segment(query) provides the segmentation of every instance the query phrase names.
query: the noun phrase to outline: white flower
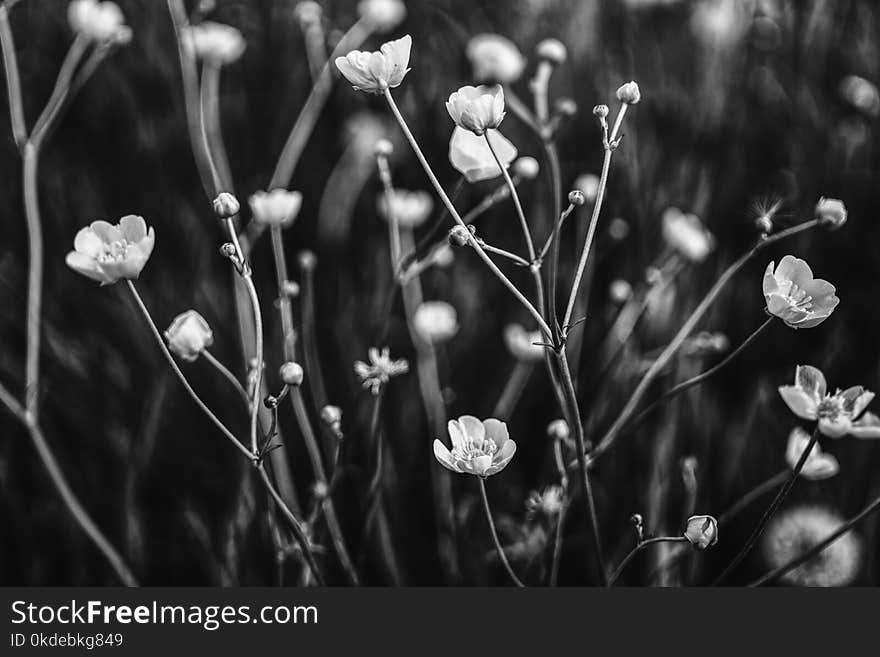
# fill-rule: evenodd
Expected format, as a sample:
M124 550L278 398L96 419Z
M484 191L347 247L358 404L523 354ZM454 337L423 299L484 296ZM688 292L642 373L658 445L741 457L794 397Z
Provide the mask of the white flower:
M817 441L813 447L803 466L800 475L809 480L822 480L832 477L839 472L839 463L834 456L822 451ZM786 462L793 471L798 462L811 440L810 435L800 427L796 427L790 432L786 452Z
M633 105L639 103L641 98L639 86L636 82L630 81L619 87L616 93L616 96L619 101L625 104Z
M540 344L535 344L544 342L541 332L536 330L531 332L527 331L521 324L511 323L504 328L504 341L507 348L512 355L518 360L526 362L534 362L542 360L544 357L545 347Z
M774 262L770 262L765 272L762 285L765 298L767 311L783 320L786 325L796 329L814 327L827 319L839 303L834 285L822 279L815 279L807 262L786 254L774 270Z
M219 66L232 63L241 57L246 47L246 43L240 31L232 26L209 21L185 28L181 36L184 48L194 57Z
M823 225L832 230L835 230L843 226L847 222L848 214L843 201L837 199L821 197L818 202L815 208L815 215Z
M479 137L467 130L456 127L450 140L449 157L454 168L464 175L467 181L472 183L492 179L502 175L501 171L483 137ZM499 131L495 130L488 134L493 147L501 162L507 166L516 158L517 150Z
M510 84L520 78L526 65L525 59L512 41L500 35L484 33L474 36L469 42L466 49L466 54L472 65L474 78L479 82Z
M701 262L710 254L714 247L714 239L712 235L704 226L696 215L683 213L678 208L669 208L664 213L662 219L662 234L668 245L692 262Z
M488 477L501 471L511 460L516 450L516 443L509 438L507 427L505 423L493 418L482 421L469 414L448 422L448 430L452 445L451 451L438 439L434 439L433 448L435 457L446 468L457 473L471 474L482 477Z
M861 77L851 75L844 78L840 84L840 92L842 97L848 102L858 109L864 112L870 116L875 117L880 113L880 92L875 84Z
M526 511L529 516L533 516L539 514L551 519L557 515L562 509L564 501L564 492L561 486L555 485L547 487L541 491L532 491L526 502Z
M288 226L292 224L300 211L302 200L302 196L300 192L277 188L268 192L259 191L250 196L249 204L255 222L272 226Z
M459 329L456 310L451 304L441 301L427 301L419 305L413 316L413 326L418 335L427 342L437 344L445 342L455 336Z
M111 284L121 279L136 279L149 258L154 246L155 236L153 228L148 228L142 216L128 215L120 219L116 226L104 221L96 221L78 232L74 241L74 251L69 252L66 257L66 264L74 270L104 285Z
M68 6L68 20L71 27L76 33L81 34L93 41L104 43L108 42L127 43L131 38L131 29L124 24L124 16L118 5L109 1L99 2L95 0L73 0Z
M378 197L378 208L381 215L387 219L393 216L401 226L412 229L422 225L429 217L433 207L433 198L429 193L422 190L412 191L393 189L390 195L390 207L391 215L389 215L389 195L384 193Z
M358 4L357 10L362 20L370 24L373 30L380 32L389 32L402 22L406 15L406 8L402 0L361 0Z
M688 518L687 525L684 536L696 549L703 550L718 543L718 525L717 521L714 517L707 515L699 515Z
M541 41L537 44L535 52L538 57L548 61L556 65L562 64L567 58L567 50L565 46L560 40L549 38Z
M201 352L213 344L213 333L207 321L195 310L189 310L176 316L164 333L169 349L185 361L195 361Z
M504 107L504 94L501 85L487 86L483 85L478 87L468 86L461 87L450 95L446 105L447 111L457 126L472 132L477 136L481 136L489 129L497 129L505 116Z
M335 64L344 77L352 84L354 89L382 95L387 89L399 86L407 72L412 42L409 34L400 39L385 43L380 47L380 51L371 52L353 51L335 60Z
M354 363L354 371L361 380L363 387L370 389L372 394L377 395L383 385L387 384L391 378L407 373L409 369L408 362L404 359L391 360L390 355L390 350L387 346L380 351L376 347L372 347L368 350L369 364L360 360Z

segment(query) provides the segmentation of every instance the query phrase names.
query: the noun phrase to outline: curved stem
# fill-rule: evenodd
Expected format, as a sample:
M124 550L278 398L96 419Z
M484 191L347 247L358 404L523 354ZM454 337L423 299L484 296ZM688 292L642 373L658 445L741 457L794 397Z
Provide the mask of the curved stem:
M657 537L645 540L636 545L624 558L609 578L608 582L608 586L612 586L624 571L626 567L641 550L651 545L663 542L687 542L687 538L683 536L676 536L674 537Z
M767 493L777 488L787 480L791 471L787 468L759 484L746 493L738 500L731 505L726 511L719 515L717 519L719 527L722 527L728 523L756 500L760 498Z
M251 450L256 454L259 450L258 442L260 394L262 389L262 378L264 366L263 321L257 293L249 268L242 274L252 305L254 318L256 345L256 364L253 388L253 400L251 405L250 424L250 430Z
M513 570L510 564L498 537L488 500L486 492L484 478L478 477L480 491L484 509L487 519L494 544L501 560L509 576L516 586L522 588L525 586Z
M554 537L549 586L553 587L557 585L557 581L561 557L562 545L562 539L567 511L569 507L568 484L569 483L562 452L562 440L556 439L553 447L555 464L560 478L560 485L563 491L563 500L555 528Z
M205 348L201 353L205 360L210 364L226 379L230 382L244 401L246 408L250 409L251 405L251 400L249 395L243 386L234 374Z
M819 434L819 427L817 423L809 443L805 448L793 470L789 475L786 482L764 514L743 547L733 560L715 580L711 586L718 586L741 563L754 547L767 525L783 502L793 486L818 440Z
M10 113L11 126L14 140L19 149L22 149L27 138L27 129L24 115L19 72L14 41L10 26L8 13L10 8L4 3L0 7L0 47L2 51Z
M39 146L47 135L52 129L68 98L74 73L80 61L88 46L88 38L78 33L75 39L68 51L63 62L50 97L32 129L30 140Z
M527 247L527 252L529 256L529 262L535 262L536 254L531 234L515 186L506 167L502 162L499 157L489 138L489 133L487 130L483 136L488 147L494 159L502 174L514 204L521 226Z

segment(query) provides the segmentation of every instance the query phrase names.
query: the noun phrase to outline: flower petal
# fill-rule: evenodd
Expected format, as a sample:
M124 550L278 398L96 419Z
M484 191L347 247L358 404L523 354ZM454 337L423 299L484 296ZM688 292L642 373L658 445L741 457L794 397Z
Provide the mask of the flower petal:
M491 455L483 455L474 458L471 462L471 471L478 476L488 476L488 470L493 466L493 460Z
M822 372L817 368L807 365L796 367L795 380L795 385L801 387L805 392L813 397L817 403L824 397L827 391L827 386L825 378Z
M861 438L873 439L880 438L880 417L870 412L866 412L859 420L852 424L850 430L850 434L856 437Z
M798 386L782 386L778 389L781 396L792 412L799 417L804 419L813 420L817 419L817 414L818 404L812 396L807 394Z
M509 434L506 423L494 418L488 418L483 423L487 438L492 439L495 443L498 451L496 454L501 451L509 439Z
M65 261L68 266L75 271L92 279L105 284L113 282L105 273L95 259L83 253L76 251L72 251L67 254Z
M803 260L790 255L787 255L783 257L775 271L775 278L779 281L784 281L789 280L796 284L799 288L803 288L809 284L813 279L813 274L808 264Z
M482 443L486 436L486 431L482 421L475 417L470 415L459 416L458 421L463 431L466 438L477 443Z
M465 444L466 440L464 431L458 421L459 420L449 420L447 424L448 433L449 433L453 449L460 448Z
M433 450L435 457L441 465L454 472L461 473L461 470L456 465L450 452L440 440L435 439L433 443Z
M103 253L104 247L104 241L89 227L84 227L77 232L74 241L74 249L78 252L85 254L92 257L96 257Z
M106 243L116 242L122 239L122 233L119 228L103 220L99 220L91 223L90 228L100 239Z
M147 226L143 217L135 215L126 215L120 219L118 226L124 238L129 242L136 243L144 239L147 235Z

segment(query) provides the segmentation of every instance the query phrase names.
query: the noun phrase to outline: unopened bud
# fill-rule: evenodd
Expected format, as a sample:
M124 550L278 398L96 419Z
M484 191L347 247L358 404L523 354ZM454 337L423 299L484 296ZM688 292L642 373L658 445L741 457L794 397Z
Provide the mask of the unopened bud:
M317 481L313 486L313 493L316 499L321 500L326 499L329 493L329 488L326 482L321 481Z
M325 405L320 412L320 416L323 422L324 422L332 427L341 423L342 417L342 411L338 406L332 405Z
M220 252L224 257L228 258L233 259L237 257L235 246L231 243L227 242L222 244L220 248Z
M560 40L552 39L545 39L538 43L536 47L536 54L538 58L546 60L556 65L562 64L567 59L567 50L565 46Z
M449 230L447 238L451 246L455 246L462 247L468 244L474 232L474 228L470 225L468 228L458 225Z
M569 438L570 434L568 423L563 419L556 419L547 426L547 434L551 439L558 440L565 440Z
M311 0L307 0L298 3L294 8L294 14L303 27L320 22L322 15L322 9L319 3Z
M633 81L630 81L619 87L616 93L616 96L619 101L626 104L634 105L640 102L641 96L639 87L637 83Z
M279 402L276 396L268 395L264 398L263 403L266 408L271 410L277 408Z
M393 151L393 145L391 141L383 138L376 141L374 149L375 149L375 156L389 157Z
M600 104L593 107L593 115L601 119L606 119L609 113L608 105Z
M534 179L540 173L540 166L538 162L535 158L528 156L523 156L514 161L512 167L513 173L523 179Z
M585 195L582 191L578 190L571 190L568 195L568 200L570 204L580 206L584 205L586 201Z
M298 386L302 384L304 376L303 368L297 363L292 361L287 361L279 369L279 373L280 377L285 384L289 386Z
M213 208L217 217L221 219L227 219L236 216L240 210L240 204L236 197L232 194L227 192L222 192L213 200Z
M305 271L313 271L317 265L317 256L312 250L304 250L298 253L298 262L301 269Z
M572 99L568 97L562 97L555 101L554 106L556 113L561 116L568 117L574 116L577 112L578 108L577 103Z
M822 197L818 202L815 209L815 214L822 225L832 230L840 228L847 220L848 214L844 204L841 200Z
M687 527L684 533L685 538L697 549L703 550L717 543L718 539L718 526L717 521L714 517L706 515L691 516L687 522Z
M286 280L281 284L281 295L287 298L294 298L298 297L300 292L300 288L299 284L294 281Z

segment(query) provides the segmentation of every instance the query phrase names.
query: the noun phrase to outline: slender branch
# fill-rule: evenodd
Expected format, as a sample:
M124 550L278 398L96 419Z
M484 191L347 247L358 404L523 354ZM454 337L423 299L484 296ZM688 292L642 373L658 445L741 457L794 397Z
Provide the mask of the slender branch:
M651 545L663 542L688 542L687 538L683 536L666 536L662 537L657 537L645 540L636 545L624 558L609 578L608 582L608 586L613 586L616 581L624 571L626 567L641 550Z
M554 238L561 230L565 221L575 208L574 204L570 204L559 216L556 224L544 244L537 257L537 262L542 262L547 255Z
M485 141L494 159L502 174L514 204L516 212L518 216L527 247L530 262L535 262L536 254L533 241L529 227L523 211L521 203L516 190L516 187L505 165L503 164L489 138L489 131L484 133Z
M480 491L484 509L487 519L494 544L504 567L511 579L517 587L524 588L524 585L513 570L510 564L498 537L487 496L483 477L478 477Z
M66 55L61 67L52 92L42 112L36 121L29 139L39 147L45 137L51 130L70 96L71 84L76 69L88 46L88 38L78 33Z
M259 450L258 444L259 422L259 399L262 388L262 379L264 367L264 352L263 323L259 300L249 266L242 274L250 299L253 310L256 343L256 364L253 387L253 400L251 405L250 422L250 430L251 450L256 454Z
M786 468L756 486L743 495L740 499L735 502L717 518L719 528L727 524L755 501L784 483L789 478L790 470Z
M26 353L25 406L29 412L38 418L39 392L39 366L41 341L41 320L43 263L44 257L43 236L38 197L37 178L39 152L36 144L28 140L24 147L23 170L23 192L28 239L29 255L26 332Z
M24 114L19 72L14 41L9 21L9 7L4 3L0 8L0 47L2 51L10 113L11 124L14 141L20 150L24 147L27 136L27 129Z
M553 209L552 215L554 223L550 238L550 258L548 264L547 279L548 317L554 332L553 337L554 343L559 344L561 340L557 314L557 285L559 270L560 246L560 231L562 223L555 220L562 215L562 192L561 169L557 150L554 141L542 138L542 143L545 154L545 158L549 164Z
M488 244L484 241L480 240L481 247L488 253L491 253L507 259L522 267L530 267L530 262L519 256L511 252Z
M205 348L201 354L222 376L230 382L244 401L246 408L250 409L252 401L248 393L235 375L222 363Z
M211 157L211 161L215 164L221 188L232 191L232 175L222 136L219 108L219 94L221 69L220 64L207 60L203 63L201 82L201 110L202 124L206 139L205 147Z

